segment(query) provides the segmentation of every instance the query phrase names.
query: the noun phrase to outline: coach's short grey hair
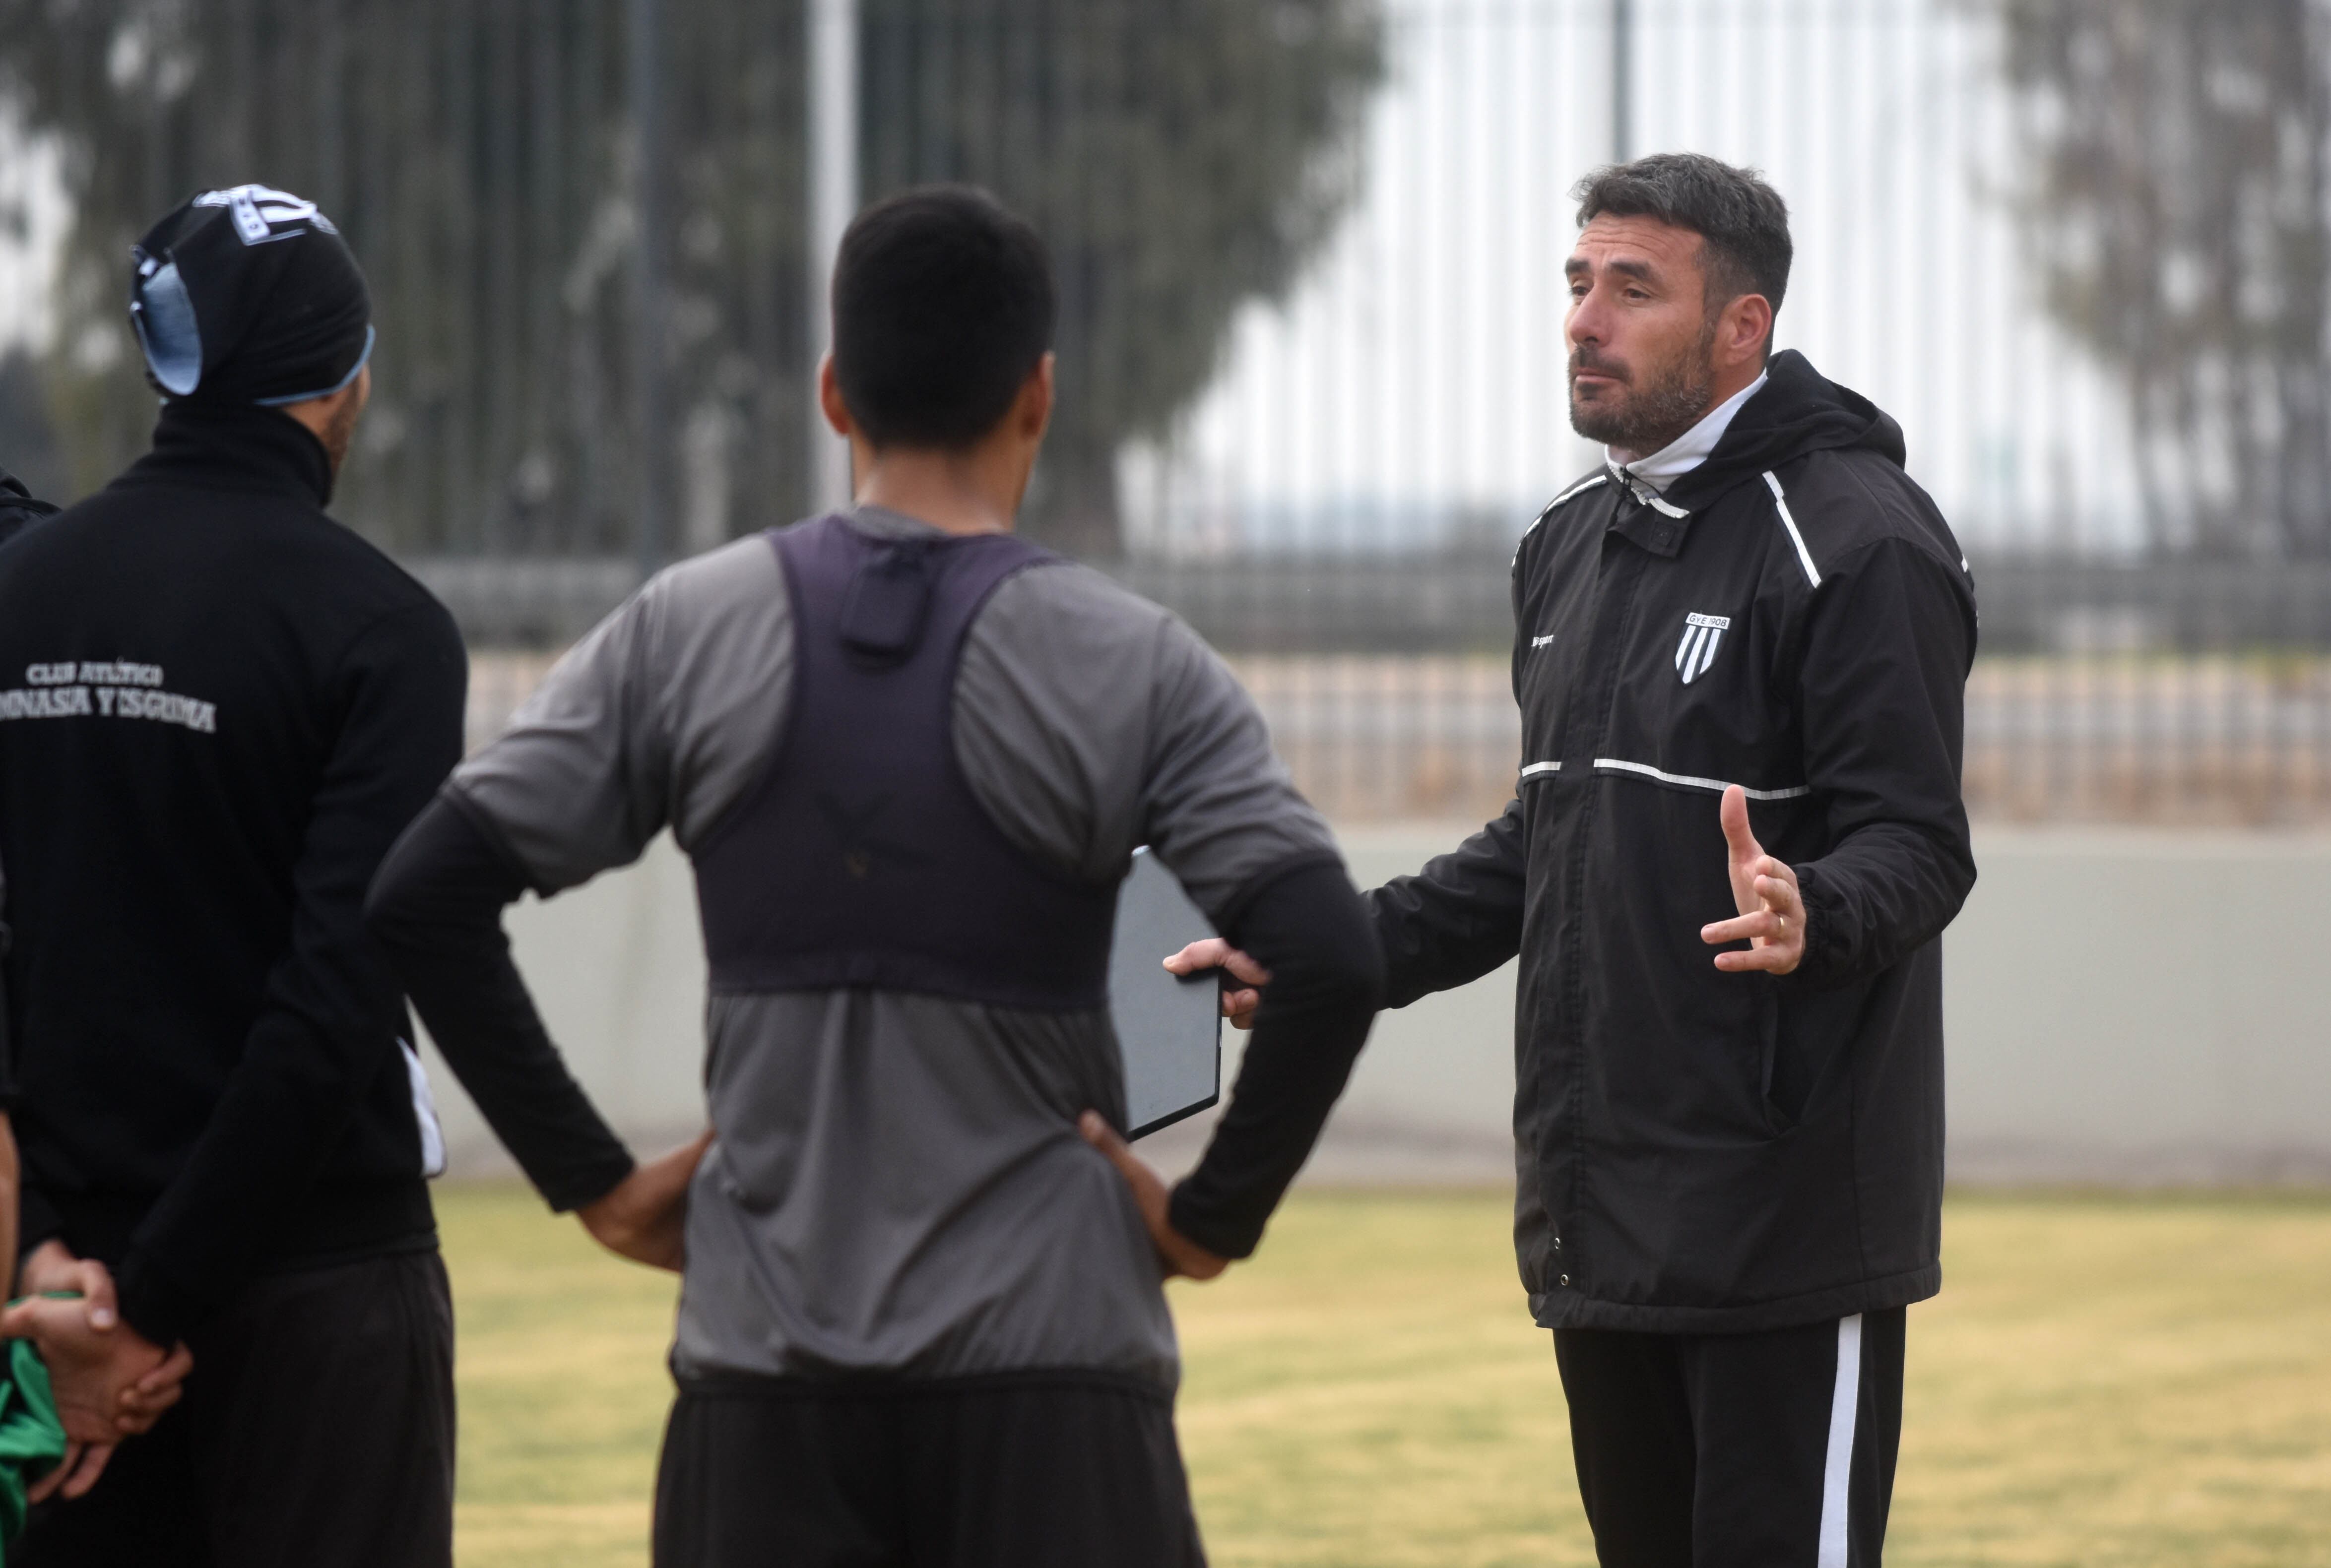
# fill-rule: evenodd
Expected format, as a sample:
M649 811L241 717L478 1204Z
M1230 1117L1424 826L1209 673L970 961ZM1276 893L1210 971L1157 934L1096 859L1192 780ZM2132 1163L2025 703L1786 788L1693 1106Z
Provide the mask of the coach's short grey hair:
M1701 234L1708 303L1713 308L1746 293L1762 294L1777 313L1785 291L1793 254L1785 200L1755 170L1736 167L1699 153L1662 153L1598 169L1579 182L1571 194L1579 201L1578 222L1583 225L1597 215L1644 216Z

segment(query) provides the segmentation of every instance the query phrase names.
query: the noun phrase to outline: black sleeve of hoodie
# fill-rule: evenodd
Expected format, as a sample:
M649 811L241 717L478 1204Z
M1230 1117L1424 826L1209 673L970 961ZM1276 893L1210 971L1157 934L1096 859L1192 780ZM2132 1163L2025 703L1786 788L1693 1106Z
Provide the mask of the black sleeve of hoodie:
M1403 1007L1427 994L1465 984L1488 974L1518 955L1526 905L1526 841L1521 803L1518 799L1452 852L1434 858L1417 874L1397 878L1365 895L1385 956L1385 1007Z
M0 543L4 543L28 526L55 514L58 509L54 505L32 498L22 483L0 467Z
M30 1180L29 1171L20 1171L17 1255L18 1261L47 1240L62 1238L64 1228L62 1215L45 1196Z
M385 615L357 634L330 678L339 723L293 867L293 911L285 953L272 969L240 1060L186 1164L138 1228L116 1276L122 1316L147 1339L168 1345L224 1302L250 1272L275 1219L310 1185L370 1085L393 1060L394 1042L380 1038L379 1020L400 1010L396 982L362 927L363 898L384 853L461 755L467 656L450 616L433 601Z
M1829 797L1829 853L1795 866L1807 911L1806 950L1798 973L1812 989L1838 987L1876 975L1940 934L1958 911L1976 879L1961 789L1965 689L1976 637L1973 595L1959 567L1908 540L1879 539L1830 568L1813 600L1804 636L1800 690L1808 782Z
M1340 863L1314 863L1288 871L1263 885L1223 933L1271 973L1229 1103L1198 1167L1173 1190L1168 1215L1176 1231L1220 1257L1238 1259L1252 1254L1269 1217L1309 1154L1364 1043L1383 993L1383 961L1366 908Z
M501 912L528 889L528 879L491 831L475 821L450 787L427 806L384 860L366 905L367 924L447 1061L495 1133L553 1209L563 1212L590 1203L614 1188L633 1169L633 1159L565 1067L512 961Z
M62 1231L62 1221L52 1204L29 1183L29 1173L19 1161L17 1192L17 1224L14 1261ZM4 981L0 981L0 1078L5 1078L5 1095L0 1095L0 1110L13 1116L20 1097L15 1084L14 1040ZM4 956L13 939L12 928L0 922L0 956ZM0 867L0 908L5 906L5 867ZM9 477L0 470L0 499L4 499Z

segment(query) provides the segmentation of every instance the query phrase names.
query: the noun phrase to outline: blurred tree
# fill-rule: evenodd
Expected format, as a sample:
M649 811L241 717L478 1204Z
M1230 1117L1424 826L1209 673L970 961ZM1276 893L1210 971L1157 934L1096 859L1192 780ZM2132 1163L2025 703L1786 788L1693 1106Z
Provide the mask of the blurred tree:
M2331 359L2326 359L2326 263L2331 261L2331 196L2326 164L2331 89L2321 0L1988 0L2002 20L2004 71L2022 100L2027 182L2019 201L2042 261L2050 312L2125 380L2155 547L2217 554L2331 557Z
M1073 554L1107 556L1119 553L1116 453L1127 435L1159 435L1213 375L1240 306L1281 296L1357 189L1356 120L1383 70L1378 14L1369 0L861 0L867 58L863 104L866 187L871 195L937 179L985 185L1037 225L1051 242L1061 291L1060 404L1031 503L1032 529Z
M0 467L14 474L35 496L45 498L66 493L67 480L47 407L38 367L32 355L19 348L0 353Z
M627 279L635 176L624 111L621 0L0 0L0 86L18 97L33 127L62 136L75 214L48 391L78 490L100 482L144 446L153 407L122 313L128 246L170 205L205 187L259 180L311 195L340 223L365 261L376 298L376 402L343 487L343 513L381 541L404 550L623 551L639 433L631 419ZM786 502L796 493L803 421L799 149L798 13L745 4L671 0L673 211L680 214L671 351L680 407L713 404L758 423L762 440L731 442L691 484Z
M143 448L153 409L122 315L127 248L168 206L204 187L260 180L313 196L343 225L372 277L379 329L376 403L343 489L346 515L397 549L610 552L625 548L636 451L626 319L636 178L624 100L621 0L0 0L0 82L34 130L62 136L76 214L44 385L76 494L99 483ZM862 149L868 195L933 179L976 179L1034 219L1053 246L1062 284L1061 410L1031 506L1031 530L1081 555L1118 553L1115 452L1128 436L1161 431L1210 377L1241 305L1283 292L1355 189L1354 123L1383 68L1374 0L864 0ZM696 548L800 509L806 422L801 0L666 0L671 283L668 347L679 542Z

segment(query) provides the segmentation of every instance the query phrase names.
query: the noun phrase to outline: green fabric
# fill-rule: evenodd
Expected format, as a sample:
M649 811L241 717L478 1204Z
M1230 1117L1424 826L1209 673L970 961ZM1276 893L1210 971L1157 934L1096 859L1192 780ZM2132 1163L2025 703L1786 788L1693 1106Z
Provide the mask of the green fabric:
M46 1368L32 1341L10 1341L5 1379L0 1381L0 1543L13 1544L24 1531L28 1509L27 1487L64 1459L67 1443ZM5 1548L0 1544L0 1564L5 1564Z

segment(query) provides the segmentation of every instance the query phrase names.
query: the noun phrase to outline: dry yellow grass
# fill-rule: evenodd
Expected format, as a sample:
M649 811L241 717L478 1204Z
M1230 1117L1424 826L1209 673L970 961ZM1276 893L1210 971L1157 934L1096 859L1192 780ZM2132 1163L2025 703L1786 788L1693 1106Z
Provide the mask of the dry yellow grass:
M1978 1564L2036 1568L2286 1568L2331 1563L2331 1198L2164 1199L1959 1196L1948 1211L1946 1295L1912 1313L1907 1425L1889 1562L1924 1568ZM1320 1194L1299 1196L1277 1221L1261 1259L1212 1286L1174 1288L1189 1369L1180 1422L1211 1556L1219 1568L1479 1568L1592 1563L1570 1474L1564 1409L1546 1335L1527 1325L1505 1242L1506 1201L1493 1194ZM439 1196L460 1316L462 1434L459 1562L466 1568L642 1564L656 1444L670 1388L662 1368L672 1297L666 1280L604 1258L518 1189L454 1186Z

